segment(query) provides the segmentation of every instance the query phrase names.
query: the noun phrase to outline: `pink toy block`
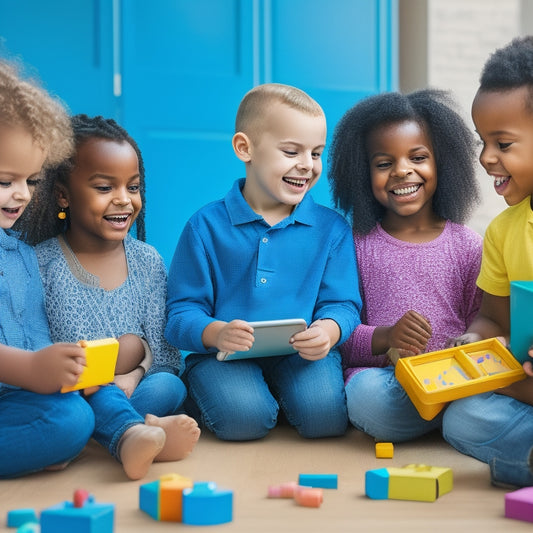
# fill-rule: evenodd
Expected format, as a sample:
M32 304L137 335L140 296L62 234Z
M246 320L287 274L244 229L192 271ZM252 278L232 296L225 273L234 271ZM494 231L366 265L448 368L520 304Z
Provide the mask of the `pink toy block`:
M298 486L297 482L287 482L280 485L270 486L268 488L268 498L294 498L295 491Z
M505 495L505 517L529 522L533 522L533 487L525 487Z

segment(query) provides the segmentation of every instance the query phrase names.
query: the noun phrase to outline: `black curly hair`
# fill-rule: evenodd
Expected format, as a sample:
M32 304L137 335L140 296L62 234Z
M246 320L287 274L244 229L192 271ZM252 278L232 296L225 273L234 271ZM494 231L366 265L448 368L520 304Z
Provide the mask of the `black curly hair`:
M68 228L69 222L68 208L66 220L58 219L57 192L57 183L67 186L70 174L75 164L76 149L88 139L97 138L129 143L135 151L138 159L140 180L140 192L142 203L142 208L135 221L136 235L138 239L144 241L146 237L145 230L145 173L143 159L138 145L125 130L114 119L107 119L101 116L91 117L84 114L80 114L71 117L71 123L74 134L75 152L71 158L58 165L47 170L44 181L38 186L31 203L21 219L17 229L21 232L21 237L30 244L34 245L62 233Z
M528 109L533 112L533 36L526 36L513 39L510 43L494 52L485 63L480 78L480 84L479 91L504 91L518 88L526 86L529 88L529 97L527 100Z
M479 203L480 195L475 173L475 140L472 132L455 109L455 103L447 92L434 89L423 89L406 95L396 92L384 93L365 98L345 113L335 128L328 159L328 178L335 204L351 221L354 234L368 234L383 217L385 209L375 198L372 191L367 145L369 134L380 126L407 121L416 121L430 137L436 163L437 175L437 188L433 197L433 210L439 217L461 224L467 220L475 206Z

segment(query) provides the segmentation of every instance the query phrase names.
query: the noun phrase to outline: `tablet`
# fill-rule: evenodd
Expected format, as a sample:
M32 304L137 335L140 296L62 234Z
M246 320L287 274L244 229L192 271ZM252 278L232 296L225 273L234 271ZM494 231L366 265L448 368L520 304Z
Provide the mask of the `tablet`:
M251 348L247 351L241 351L232 353L224 352L219 352L216 358L220 361L275 356L290 354L296 353L289 341L292 336L300 331L304 331L307 327L305 319L290 319L254 322L249 323L254 329L253 333L255 340Z

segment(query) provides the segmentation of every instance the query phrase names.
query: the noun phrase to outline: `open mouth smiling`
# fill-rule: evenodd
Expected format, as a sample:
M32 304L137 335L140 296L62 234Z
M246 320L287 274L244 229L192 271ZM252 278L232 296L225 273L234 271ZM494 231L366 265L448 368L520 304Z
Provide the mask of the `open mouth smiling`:
M391 193L397 196L405 196L411 194L412 194L418 191L422 185L420 184L417 184L413 185L397 189L391 191Z
M309 179L310 178L301 178L283 177L282 180L290 185L300 188L302 188L308 183Z

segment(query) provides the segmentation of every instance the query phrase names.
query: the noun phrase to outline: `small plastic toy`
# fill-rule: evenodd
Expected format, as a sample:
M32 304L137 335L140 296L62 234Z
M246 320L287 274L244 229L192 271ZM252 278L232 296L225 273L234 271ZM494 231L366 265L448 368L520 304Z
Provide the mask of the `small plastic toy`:
M295 491L298 486L297 482L287 482L280 485L270 486L268 488L268 492L267 494L268 498L294 498Z
M528 351L533 344L533 327L531 321L531 310L533 306L533 281L512 281L510 285L510 349L516 359L521 363L529 360Z
M313 488L298 486L295 490L294 495L294 499L297 504L302 506L309 507L320 507L323 501L323 490L319 488Z
M450 401L503 387L522 379L526 376L520 364L497 338L485 340L430 353L398 359L395 369L395 375L422 417L427 420L433 419L443 408Z
M183 490L183 523L191 525L212 525L226 523L232 521L232 517L233 495L232 491L218 489L216 484L211 482L195 483L192 488L187 488Z
M193 525L211 525L220 524L232 521L233 491L219 489L215 483L211 482L193 483L190 479L174 474L168 474L155 481L141 485L139 489L139 508L155 520L180 522Z
M337 474L299 474L299 485L302 486L317 488L333 489L337 489Z
M114 505L105 503L104 504L96 503L93 497L84 491L80 491L75 497L76 505L72 502L67 501L43 510L40 517L41 533L70 533L75 531L77 533L113 533L114 525Z
M34 509L30 508L26 508L22 509L17 509L8 511L7 516L7 527L13 528L17 528L27 523L39 523L37 515Z
M77 383L73 386L60 388L62 393L106 384L113 381L118 354L119 344L117 340L113 338L104 339L89 341L79 341L79 345L85 348L86 361L86 365Z
M372 499L391 499L433 502L440 496L452 490L453 486L453 474L451 469L424 465L411 464L400 468L384 468L367 471L365 475L365 494Z
M533 487L527 487L505 494L505 517L529 522L533 522Z
M388 442L377 442L375 445L375 452L376 458L393 458L394 452L394 447L392 443Z

